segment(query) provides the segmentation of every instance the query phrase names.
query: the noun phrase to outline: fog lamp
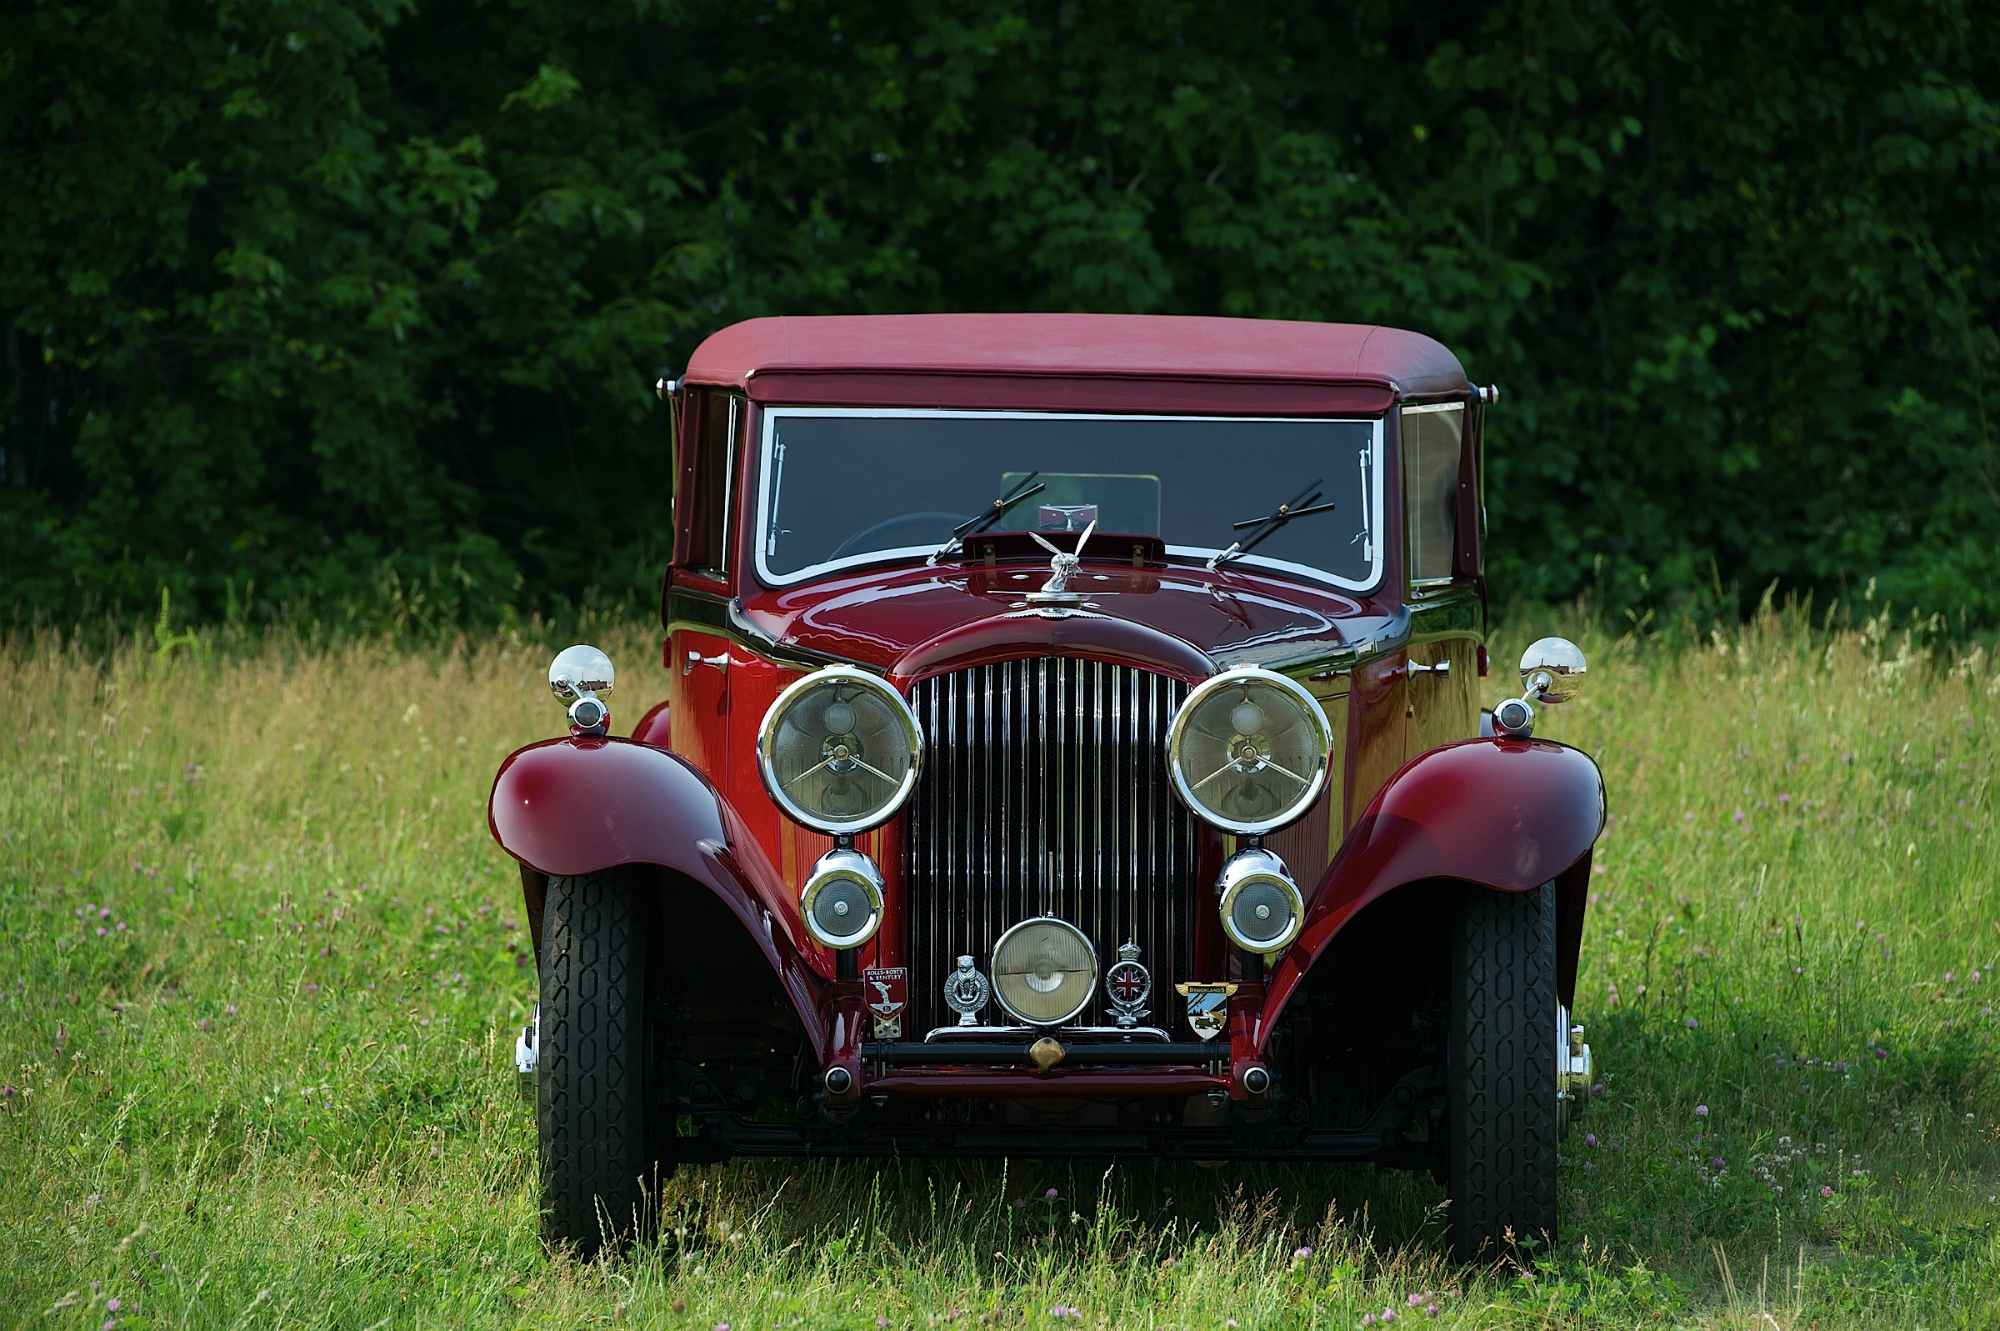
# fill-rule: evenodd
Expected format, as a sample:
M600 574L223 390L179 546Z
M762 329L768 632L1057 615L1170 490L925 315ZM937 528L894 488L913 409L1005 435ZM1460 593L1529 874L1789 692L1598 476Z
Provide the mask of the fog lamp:
M868 855L850 848L838 847L822 856L816 863L801 894L801 912L808 930L817 941L836 949L854 949L872 938L881 924L883 902L883 877Z
M1093 947L1084 934L1072 924L1049 916L1020 922L1003 933L994 945L992 959L992 987L999 1004L1018 1020L1033 1026L1055 1026L1073 1018L1090 1001L1096 985L1097 961Z
M1219 910L1224 931L1237 946L1249 952L1268 954L1289 946L1301 929L1304 906L1302 895L1280 858L1265 849L1245 849L1228 860L1220 880Z
M1219 673L1193 690L1176 713L1169 728L1169 770L1178 794L1198 816L1223 830L1241 835L1261 835L1290 823L1304 813L1323 788L1332 741L1332 728L1315 699L1297 682L1262 667L1243 667Z
M769 794L788 815L808 828L836 835L857 833L878 826L892 816L912 792L921 771L922 737L915 715L901 696L880 678L849 666L831 666L797 681L781 693L764 716L758 739L759 769Z

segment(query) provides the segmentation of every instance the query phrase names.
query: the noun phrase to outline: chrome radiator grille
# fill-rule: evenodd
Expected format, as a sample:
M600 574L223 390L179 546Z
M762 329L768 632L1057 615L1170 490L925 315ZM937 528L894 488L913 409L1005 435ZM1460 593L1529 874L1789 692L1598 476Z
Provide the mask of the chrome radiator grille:
M1193 820L1167 784L1166 727L1188 687L1163 675L1097 662L1045 657L974 668L920 682L910 699L927 738L926 771L910 805L905 869L913 1038L957 1018L942 1003L942 986L958 955L971 954L984 973L998 934L1024 918L1049 912L1082 928L1097 948L1101 973L1127 938L1137 942L1154 981L1151 1023L1167 1025L1175 981L1187 978L1195 848ZM1078 1022L1103 1022L1106 1010L1101 988ZM991 1025L1011 1021L994 1002L982 1016Z

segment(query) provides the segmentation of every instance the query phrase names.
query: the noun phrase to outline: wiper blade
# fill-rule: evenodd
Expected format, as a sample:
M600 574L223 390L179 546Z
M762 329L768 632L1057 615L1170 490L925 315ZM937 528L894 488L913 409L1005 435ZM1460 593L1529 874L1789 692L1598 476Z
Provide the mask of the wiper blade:
M1282 504L1271 514L1234 523L1231 530L1256 529L1208 561L1207 566L1212 572L1225 562L1245 554L1294 519L1330 511L1337 507L1333 502L1319 503L1323 478L1319 478L1309 484L1290 500Z
M1046 483L1034 483L1039 471L1030 473L1011 491L995 499L985 511L954 528L951 538L927 558L927 565L934 565L943 557L962 545L963 538L983 531L998 521L1012 508L1025 499L1046 489Z

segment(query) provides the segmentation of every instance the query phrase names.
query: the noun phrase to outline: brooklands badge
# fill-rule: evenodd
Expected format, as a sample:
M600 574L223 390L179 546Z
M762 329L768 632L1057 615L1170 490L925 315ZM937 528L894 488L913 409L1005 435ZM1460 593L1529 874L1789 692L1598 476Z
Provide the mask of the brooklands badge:
M1175 988L1186 1000L1188 1023L1198 1038L1204 1041L1213 1040L1226 1029L1228 1017L1228 999L1239 987L1236 983L1218 982L1214 983L1179 983Z

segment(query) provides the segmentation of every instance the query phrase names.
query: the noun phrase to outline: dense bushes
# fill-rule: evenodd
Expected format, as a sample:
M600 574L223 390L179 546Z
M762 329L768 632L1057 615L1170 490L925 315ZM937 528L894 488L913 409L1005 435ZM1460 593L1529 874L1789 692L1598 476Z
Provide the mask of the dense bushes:
M1994 236L2000 233L2000 9L1979 0L1916 7L1597 3L1263 5L876 2L403 4L395 0L137 3L21 7L0 64L7 187L0 194L0 328L10 380L0 410L5 618L150 610L164 583L201 615L475 623L584 601L644 603L664 555L666 437L649 381L715 326L762 312L1066 308L1380 320L1432 331L1507 395L1494 420L1493 521L1501 594L1595 595L1617 608L1752 595L1772 580L1838 594L1878 579L1878 597L2000 620L2000 451Z

